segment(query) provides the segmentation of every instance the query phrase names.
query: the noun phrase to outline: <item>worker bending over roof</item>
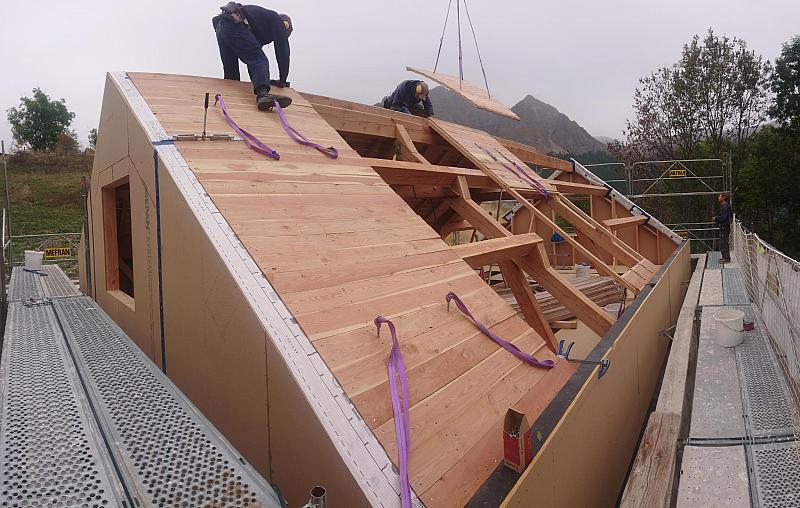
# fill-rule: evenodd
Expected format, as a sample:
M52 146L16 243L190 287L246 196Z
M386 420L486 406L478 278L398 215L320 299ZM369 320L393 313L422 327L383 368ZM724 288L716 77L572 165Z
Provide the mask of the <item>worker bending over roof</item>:
M219 8L223 11L211 20L215 30L224 72L224 79L240 80L238 59L246 64L253 86L258 108L263 111L271 110L276 100L283 108L290 106L292 98L270 93L270 84L280 88L289 86L287 80L289 71L290 55L289 37L294 29L290 17L259 6L230 2ZM279 81L270 80L269 69L269 62L262 47L273 42L279 71Z
M411 114L416 116L429 117L434 116L432 103L429 97L429 86L424 81L416 80L407 80L400 83L392 94L384 98L383 103L384 108Z

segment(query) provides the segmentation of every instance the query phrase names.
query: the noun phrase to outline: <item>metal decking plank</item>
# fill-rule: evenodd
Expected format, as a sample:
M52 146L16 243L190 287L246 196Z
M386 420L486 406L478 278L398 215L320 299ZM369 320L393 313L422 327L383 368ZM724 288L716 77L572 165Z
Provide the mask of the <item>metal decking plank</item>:
M86 297L53 300L53 304L95 406L104 432L119 445L115 450L133 484L134 495L144 504L203 506L241 505L280 506L277 497L269 485L259 476L157 367L150 361L94 302Z
M721 251L711 251L707 253L707 258L706 269L720 269Z
M8 301L12 302L33 299L40 299L44 297L44 293L40 279L43 277L36 274L25 270L21 267L14 267L12 270L8 292Z
M755 491L756 505L765 508L773 508L795 506L800 505L800 448L797 442L751 445L749 448L755 480L756 493Z
M80 292L58 265L43 265L42 271L48 275L44 277L40 277L40 281L44 292L44 296L48 298L67 297L81 296Z
M736 349L737 364L742 382L742 398L746 414L748 435L757 437L771 435L791 434L798 428L797 411L778 360L768 338L763 332L764 326L751 305L732 307L741 310L745 313L745 320L755 323L754 330L743 332L746 338Z
M725 305L746 305L751 302L747 294L743 278L740 269L736 268L722 268L722 276L723 292Z
M0 469L0 506L122 506L126 499L109 455L87 402L56 322L52 308L48 306L27 306L11 302L6 326L0 375L0 455L2 462Z

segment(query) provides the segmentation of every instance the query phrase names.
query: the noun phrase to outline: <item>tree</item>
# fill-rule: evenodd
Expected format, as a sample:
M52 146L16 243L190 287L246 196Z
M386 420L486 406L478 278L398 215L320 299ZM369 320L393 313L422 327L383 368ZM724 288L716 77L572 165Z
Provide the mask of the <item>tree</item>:
M89 142L89 147L93 150L97 149L96 148L98 132L97 128L92 128L89 132L88 138Z
M735 37L717 36L710 28L705 37L694 36L690 42L684 45L680 59L670 67L663 67L641 80L634 94L634 119L627 122L626 141L611 144L612 153L621 158L634 154L643 158L662 159L691 158L699 156L701 142L705 142L710 150L706 155L719 159L728 138L734 138L740 147L766 118L769 84L768 80L771 69L769 61L749 50L745 42Z
M774 102L769 110L770 115L782 125L794 131L800 131L800 36L795 36L791 41L783 45L781 55L776 61L770 87L775 97Z
M7 110L7 117L12 129L13 136L19 145L29 147L35 150L51 150L58 141L60 134L69 133L69 129L75 114L69 111L64 100L53 100L43 91L39 88L33 88L33 97L21 97L19 108L12 107Z
M796 258L800 255L800 236L796 233L800 227L800 210L797 205L797 190L800 186L800 171L796 171L800 164L800 134L785 128L776 129L771 127L765 127L751 137L749 144L749 154L742 168L735 203L737 213L749 228L789 255Z

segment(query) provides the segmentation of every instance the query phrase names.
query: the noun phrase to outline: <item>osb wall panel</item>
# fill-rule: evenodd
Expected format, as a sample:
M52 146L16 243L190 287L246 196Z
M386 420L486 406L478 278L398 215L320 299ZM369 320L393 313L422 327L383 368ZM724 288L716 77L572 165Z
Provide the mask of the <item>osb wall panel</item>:
M100 134L92 172L90 197L91 213L92 289L88 291L114 320L157 365L161 364L156 255L155 214L155 204L152 192L153 170L152 145L148 142L144 131L130 112L122 95L111 79L107 77L99 127ZM133 308L107 291L105 263L105 242L102 205L102 188L127 177L130 183L135 295Z
M253 311L176 186L162 164L159 174L160 181L166 373L200 410L265 477L270 475L269 452L266 335Z
M689 246L686 242L655 286L645 297L637 311L620 333L605 357L611 360L611 368L601 380L594 375L589 378L550 435L539 453L503 503L503 507L542 507L614 506L624 482L650 402L660 375L668 345L667 339L658 333L675 322L685 291L680 283L689 277Z

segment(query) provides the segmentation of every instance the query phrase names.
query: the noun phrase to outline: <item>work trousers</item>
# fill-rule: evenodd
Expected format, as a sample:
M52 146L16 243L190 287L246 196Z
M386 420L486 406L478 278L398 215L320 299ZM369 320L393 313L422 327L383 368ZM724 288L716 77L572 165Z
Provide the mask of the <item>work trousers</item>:
M730 225L721 225L719 229L719 246L721 253L722 259L729 260L730 258Z
M249 75L256 95L263 90L270 91L269 63L262 47L244 23L237 23L225 16L220 16L219 22L216 27L216 35L223 67L225 79L240 80L239 64L238 59L247 65Z

